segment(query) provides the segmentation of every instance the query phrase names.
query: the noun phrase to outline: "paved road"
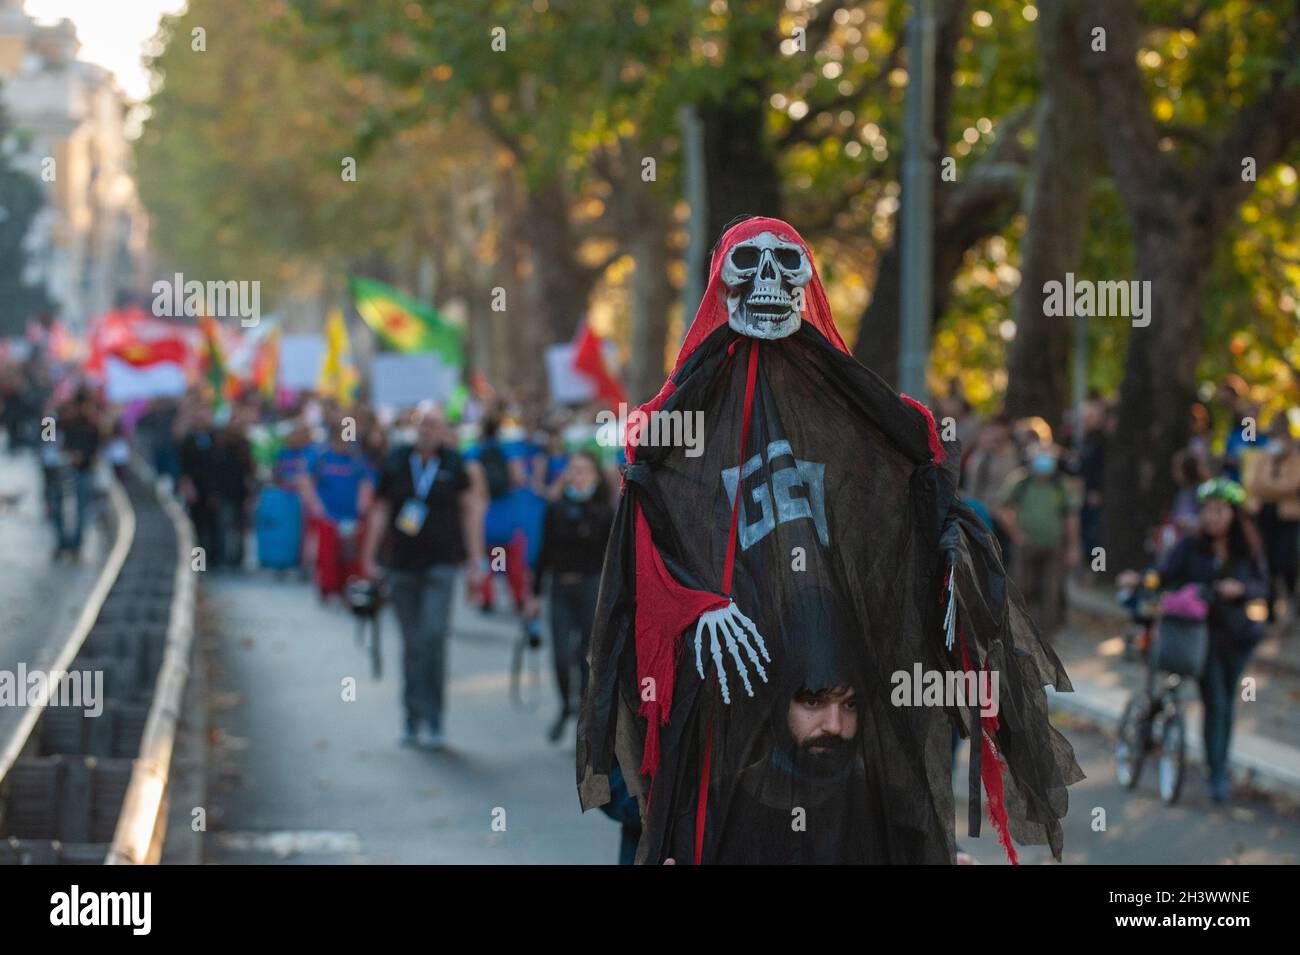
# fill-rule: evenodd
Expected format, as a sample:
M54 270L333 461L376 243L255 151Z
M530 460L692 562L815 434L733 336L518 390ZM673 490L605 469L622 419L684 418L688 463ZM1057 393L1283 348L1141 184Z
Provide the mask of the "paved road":
M440 755L399 747L399 649L394 619L384 619L388 669L381 681L371 680L366 657L354 642L351 618L338 606L322 607L305 584L259 574L205 578L206 605L220 629L215 695L217 734L209 797L209 835L204 853L211 862L414 863L611 863L617 860L618 826L599 812L580 814L575 790L572 736L562 747L545 742L545 729L554 714L550 679L544 684L545 704L535 714L516 711L507 703L510 642L515 632L502 618L485 618L461 604L456 610L446 731L453 751ZM341 680L356 679L356 701L343 702ZM504 810L505 831L493 830L494 810Z
M545 706L535 714L515 712L507 702L509 645L515 631L503 621L458 606L451 655L450 755L440 756L398 747L398 682L391 668L380 682L371 681L365 658L354 643L351 618L338 606L322 607L305 584L259 574L205 578L207 612L220 628L215 747L206 856L213 862L480 863L610 863L616 858L617 827L600 813L579 814L574 793L572 745L550 746L543 737L553 711L547 677ZM1182 804L1170 810L1159 803L1150 774L1136 794L1115 786L1108 736L1074 721L1061 723L1089 778L1071 789L1065 853L1066 863L1145 863L1300 862L1300 820L1258 800L1218 809L1205 798L1197 766L1191 772ZM965 806L959 804L958 841L984 863L1006 862L987 822L981 840L965 839ZM386 620L388 661L397 664L397 639L392 618ZM1033 847L1021 850L1024 864L1048 861L1047 850ZM341 680L356 678L357 701L342 702ZM1093 807L1106 809L1106 830L1091 829ZM505 809L506 831L493 832L492 813ZM964 766L956 789L964 792Z
M30 668L46 668L52 662L77 617L102 564L103 542L97 529L92 530L85 545L81 564L52 563L53 533L43 517L43 502L40 473L35 459L29 455L15 457L0 454L0 501L21 494L15 506L0 509L0 670L15 671L20 661ZM10 725L19 718L19 709L0 707L0 739L4 738Z
M1282 807L1239 791L1230 805L1216 806L1206 797L1201 766L1190 766L1180 802L1172 808L1164 806L1156 792L1154 766L1147 766L1136 792L1125 791L1115 783L1111 737L1075 720L1058 719L1058 726L1070 741L1087 778L1070 788L1063 857L1065 864L1295 864L1300 862L1300 814L1292 807ZM984 864L1006 864L1006 857L986 819L980 839L966 839L966 805L961 799L958 811L958 843ZM1020 847L1020 864L1052 862L1045 847ZM1094 809L1105 811L1105 830L1093 830ZM967 780L964 757L958 771L959 793Z

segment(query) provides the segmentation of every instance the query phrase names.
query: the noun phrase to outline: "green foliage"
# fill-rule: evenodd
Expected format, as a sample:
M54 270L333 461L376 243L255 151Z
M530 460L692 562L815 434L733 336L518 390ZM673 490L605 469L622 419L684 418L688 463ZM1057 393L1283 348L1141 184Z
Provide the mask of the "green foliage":
M309 268L336 273L355 260L395 261L456 226L455 204L471 183L493 191L493 168L512 168L529 188L557 176L571 188L575 212L610 188L599 158L631 145L657 158L660 185L678 194L678 109L734 97L760 97L767 104L764 134L775 147L787 216L816 244L842 326L849 334L895 223L901 162L908 5L900 0L779 4L766 0L366 0L191 0L188 12L164 25L171 42L155 64L164 77L140 146L141 188L154 217L157 247L179 267L277 281ZM1139 56L1153 112L1178 163L1193 169L1236 111L1257 94L1278 56L1285 0L1152 1L1142 6L1149 28ZM1210 378L1235 369L1273 397L1296 385L1298 276L1294 149L1285 165L1260 171L1261 182L1226 235L1210 277L1202 370ZM957 50L948 135L938 154L956 158L959 179L971 175L1011 115L1033 106L1039 89L1035 6L1021 0L967 2ZM1002 234L970 250L935 339L933 378L961 377L972 399L991 407L999 401L1023 223L1017 219ZM1105 172L1093 186L1081 275L1125 277L1134 272L1132 225ZM1122 378L1128 328L1123 322L1089 324L1089 385L1113 392ZM208 53L189 51L192 25L208 25ZM358 183L340 181L341 157L358 159ZM628 224L606 228L615 245ZM806 51L794 48L797 29L805 30Z
M362 155L355 146L374 125L382 98L371 83L341 77L326 64L304 63L285 53L283 32L272 34L262 5L254 0L192 0L185 14L164 20L164 51L153 64L164 83L148 103L150 111L137 152L142 197L153 216L155 243L165 264L197 274L261 279L273 292L306 270L342 275L351 263L376 256L395 260L413 243L425 241L439 226L430 198L449 162L470 166L475 138L449 136L433 123L403 131ZM192 52L189 41L192 26L209 25L206 52ZM344 178L346 160L356 161L355 182Z

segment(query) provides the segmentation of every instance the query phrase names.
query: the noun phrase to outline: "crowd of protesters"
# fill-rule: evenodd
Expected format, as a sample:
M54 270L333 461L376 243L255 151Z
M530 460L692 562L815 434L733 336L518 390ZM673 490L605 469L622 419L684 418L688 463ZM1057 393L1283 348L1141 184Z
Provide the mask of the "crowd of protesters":
M523 393L468 403L454 424L436 407L409 408L385 416L361 401L345 405L307 393L276 403L254 390L218 397L205 381L181 395L109 407L99 390L67 379L53 386L45 362L34 360L0 366L0 416L10 453L36 452L45 475L45 510L54 531L55 559L77 558L97 495L114 469L123 475L132 448L185 506L207 571L237 574L257 566L310 579L321 601L343 603L349 580L383 578L403 635L404 672L402 742L434 748L442 746L446 653L454 581L464 576L470 604L484 613L509 613L541 644L543 595L547 596L559 717L548 735L559 742L578 707L604 549L612 522L620 450L597 444L593 409L552 409ZM511 599L503 606L495 592L504 581Z
M1300 640L1300 609L1297 605L1297 569L1300 564L1300 445L1294 435L1296 410L1277 412L1265 423L1241 380L1230 376L1218 389L1213 402L1195 404L1189 441L1169 462L1178 491L1152 525L1148 555L1164 593L1193 585L1206 597L1209 643L1204 667L1197 679L1202 702L1209 795L1218 802L1229 795L1229 753L1235 702L1248 661L1270 626L1278 640ZM1041 419L977 418L955 393L938 403L938 417L954 421L965 449L960 465L962 492L992 528L1040 631L1050 637L1063 622L1070 572L1079 586L1094 581L1089 565L1102 541L1103 492L1107 450L1115 425L1115 407L1097 395L1090 396L1074 429L1073 414L1059 437ZM1217 452L1212 436L1216 414L1227 420L1227 436ZM1120 578L1137 579L1132 570Z
M524 393L468 403L454 424L436 407L409 408L387 416L361 402L347 404L307 394L277 404L255 391L219 398L202 382L182 396L110 408L94 388L53 385L42 361L0 366L0 418L11 452L33 449L44 467L46 511L55 535L55 559L77 558L105 470L126 468L130 444L186 506L208 569L230 573L261 566L310 578L321 600L341 603L349 581L383 578L404 639L403 743L433 748L443 747L447 645L455 581L465 579L470 605L486 613L510 613L537 645L546 622L559 706L548 737L558 743L571 727L582 693L603 557L616 504L620 450L597 444L593 409L556 409ZM1300 533L1300 445L1284 412L1263 426L1242 382L1230 377L1210 402L1195 405L1189 441L1169 464L1179 491L1153 523L1149 557L1169 587L1204 582L1211 596L1211 651L1201 682L1212 796L1225 796L1234 689L1267 621L1296 629ZM1064 624L1069 580L1083 586L1098 578L1088 568L1102 540L1106 457L1115 423L1115 406L1096 394L1056 434L1043 418L980 417L955 389L936 402L936 419L953 426L961 447L961 492L993 530L1040 631L1050 637ZM1217 448L1211 436L1217 416L1228 420L1227 440ZM496 591L504 581L509 600L503 606Z
M962 444L961 487L963 495L994 530L1013 577L1026 597L1041 630L1049 634L1064 621L1066 583L1073 569L1076 582L1086 585L1097 578L1089 568L1101 544L1107 448L1115 428L1115 406L1094 392L1084 405L1077 430L1071 413L1059 435L1040 417L1015 420L1003 414L980 418L957 393L936 402L936 418L953 421ZM1152 566L1160 566L1179 542L1200 532L1199 490L1211 479L1222 477L1242 487L1241 515L1249 521L1269 583L1268 621L1297 623L1297 556L1300 552L1300 444L1293 435L1296 425L1284 410L1261 422L1259 407L1245 398L1245 384L1231 376L1218 390L1215 402L1194 405L1189 441L1169 462L1178 491L1152 523L1148 549ZM1217 452L1211 436L1216 415L1228 422L1226 438Z

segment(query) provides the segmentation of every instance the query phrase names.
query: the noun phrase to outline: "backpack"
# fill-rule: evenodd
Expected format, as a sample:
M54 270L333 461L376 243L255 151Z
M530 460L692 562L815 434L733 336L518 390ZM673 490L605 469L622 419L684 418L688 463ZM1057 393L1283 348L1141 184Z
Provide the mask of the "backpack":
M490 497L495 500L508 495L512 490L510 474L507 458L501 448L495 444L490 444L483 447L479 455L479 461L484 470Z

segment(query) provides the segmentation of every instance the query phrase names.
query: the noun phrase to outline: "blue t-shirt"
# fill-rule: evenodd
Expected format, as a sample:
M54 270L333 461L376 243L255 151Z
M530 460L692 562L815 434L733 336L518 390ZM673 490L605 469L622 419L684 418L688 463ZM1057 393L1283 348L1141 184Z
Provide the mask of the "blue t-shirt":
M311 473L315 455L310 445L298 449L288 448L282 448L278 454L274 468L274 476L277 483L284 484L293 484L301 476Z
M329 518L335 521L354 520L358 517L358 497L362 483L370 480L369 470L364 460L357 455L326 449L316 457L312 469L315 479L316 492Z
M1240 470L1240 460L1244 451L1250 449L1261 449L1268 446L1271 437L1266 433L1258 433L1254 441L1247 441L1245 437L1245 427L1239 423L1228 436L1225 447L1223 467L1222 468L1224 475L1238 481L1241 479Z
M498 438L482 439L465 449L464 456L465 460L479 460L485 448L494 445L500 449L506 460L524 459L525 463L536 450L531 443L521 439L502 441Z
M545 481L547 485L552 484L564 471L567 466L569 458L567 453L547 455Z

